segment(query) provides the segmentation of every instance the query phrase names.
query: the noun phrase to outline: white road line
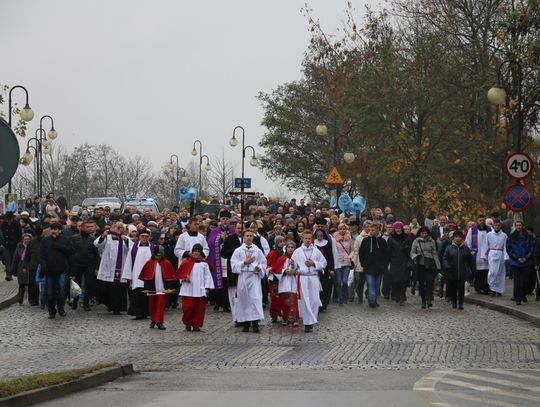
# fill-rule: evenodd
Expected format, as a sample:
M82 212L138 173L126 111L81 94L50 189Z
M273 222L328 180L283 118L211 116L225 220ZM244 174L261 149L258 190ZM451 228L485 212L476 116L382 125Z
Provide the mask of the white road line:
M453 398L457 398L470 401L479 402L486 404L493 405L501 407L514 407L517 405L514 403L510 403L503 401L499 400L495 400L479 397L472 396L470 395L457 392L447 391L442 390L437 393Z
M534 379L540 382L540 375L535 375L518 372L512 371L513 370L495 369L482 369L482 371L486 371L502 375L506 375L524 379ZM535 370L539 371L540 373L540 370Z
M531 386L512 381L501 379L489 377L482 376L474 374L467 373L459 371L453 371L448 374L452 376L457 376L470 379L492 383L499 384L499 385L508 386L525 390L533 392L540 392L540 386Z
M444 378L439 381L442 383L449 384L457 387L468 388L481 392L486 392L491 393L498 394L510 397L523 399L531 401L536 401L540 402L540 397L526 395L519 393L503 390L488 386L482 386L469 383L464 381Z

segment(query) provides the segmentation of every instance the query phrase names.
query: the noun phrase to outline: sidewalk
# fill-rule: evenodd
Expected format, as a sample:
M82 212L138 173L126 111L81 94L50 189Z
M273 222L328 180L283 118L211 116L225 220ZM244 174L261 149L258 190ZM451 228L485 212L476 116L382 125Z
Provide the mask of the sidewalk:
M0 262L0 310L9 306L17 301L18 287L17 279L13 277L13 280L9 282L5 280L5 272L4 265Z
M540 326L540 301L535 301L535 296L531 295L527 296L528 302L521 305L517 306L514 301L510 301L513 291L513 280L507 279L505 294L500 297L494 297L487 295L476 294L471 286L471 294L465 297L465 302L478 305L514 316L523 319Z

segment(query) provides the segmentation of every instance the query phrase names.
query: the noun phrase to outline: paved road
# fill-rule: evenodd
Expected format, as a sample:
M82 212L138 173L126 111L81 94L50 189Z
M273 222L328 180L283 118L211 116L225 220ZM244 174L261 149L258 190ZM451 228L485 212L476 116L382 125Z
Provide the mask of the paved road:
M0 312L0 350L0 377L79 367L99 362L116 362L132 363L139 371L182 371L241 368L343 370L374 369L505 368L540 368L540 328L514 318L474 306L466 306L465 311L457 311L438 301L432 311L420 310L418 298L411 298L404 308L383 301L379 310L353 304L342 308L334 307L320 317L321 321L313 334L305 334L302 329L285 327L265 321L260 334L246 334L231 326L230 314L209 310L203 333L190 333L183 331L178 310L166 314L167 331L149 330L146 321L135 321L125 316L113 316L100 307L91 312L71 311L66 318L46 319L46 313L34 307L14 305Z

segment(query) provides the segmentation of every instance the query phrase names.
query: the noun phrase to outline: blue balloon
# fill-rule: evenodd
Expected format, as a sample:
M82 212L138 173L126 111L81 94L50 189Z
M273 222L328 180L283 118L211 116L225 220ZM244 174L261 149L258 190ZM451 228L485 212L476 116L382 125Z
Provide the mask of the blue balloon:
M359 215L365 210L366 204L365 198L361 197L363 196L357 195L352 201L352 211Z
M344 212L353 210L352 209L352 201L349 195L345 193L344 193L339 197L338 202L338 206L340 210Z
M181 203L183 203L187 201L195 201L197 198L197 189L192 187L182 187L179 192L180 202Z

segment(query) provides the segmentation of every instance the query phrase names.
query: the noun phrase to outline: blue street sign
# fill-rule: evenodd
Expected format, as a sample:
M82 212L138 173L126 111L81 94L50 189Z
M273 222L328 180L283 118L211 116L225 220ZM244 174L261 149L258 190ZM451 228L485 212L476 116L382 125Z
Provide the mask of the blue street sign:
M503 198L507 208L515 212L522 212L529 208L532 203L533 198L532 191L524 185L520 184L515 184L508 187L504 193Z
M244 188L247 189L251 188L251 178L243 178L244 184ZM237 188L241 188L242 186L242 178L235 178L234 181L234 187Z

